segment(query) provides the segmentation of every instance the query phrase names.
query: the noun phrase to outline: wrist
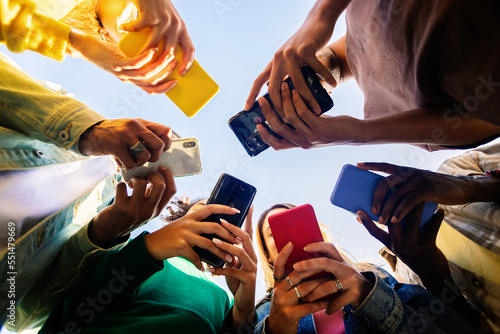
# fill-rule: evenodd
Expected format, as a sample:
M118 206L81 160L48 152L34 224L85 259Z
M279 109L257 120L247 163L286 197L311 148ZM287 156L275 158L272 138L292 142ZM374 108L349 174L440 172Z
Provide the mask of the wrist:
M130 232L126 235L114 235L108 231L103 230L101 227L108 224L103 225L99 218L99 214L90 222L88 226L87 233L89 239L91 243L101 248L105 249L110 248L116 245L124 242L130 238Z
M467 202L493 202L498 203L500 200L500 176L479 176L481 177L470 178L470 190L468 193L469 197Z
M358 308L365 300L372 290L374 286L374 284L369 280L362 275L360 274L359 273L360 279L358 282L357 291L356 293L357 297L351 304L353 307Z

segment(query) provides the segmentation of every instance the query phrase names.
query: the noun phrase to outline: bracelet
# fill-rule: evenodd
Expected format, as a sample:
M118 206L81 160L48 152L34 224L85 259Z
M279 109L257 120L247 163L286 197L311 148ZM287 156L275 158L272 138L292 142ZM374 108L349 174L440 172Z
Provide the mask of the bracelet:
M485 176L492 176L499 177L500 175L500 169L497 168L497 169L490 170L485 172L484 175Z

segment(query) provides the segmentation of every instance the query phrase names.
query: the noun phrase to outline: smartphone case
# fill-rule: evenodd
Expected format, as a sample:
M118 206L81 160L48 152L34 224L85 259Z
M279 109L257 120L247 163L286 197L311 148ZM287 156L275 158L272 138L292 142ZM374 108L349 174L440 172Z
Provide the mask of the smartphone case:
M209 198L206 204L220 204L229 206L237 209L241 212L233 215L219 214L211 215L203 221L220 223L221 218L236 226L241 227L248 212L251 206L256 193L256 188L253 186L237 178L225 173L223 173L220 177ZM222 267L226 262L207 250L197 247L193 247L203 261L214 267ZM214 234L203 234L203 236L211 240L217 238L226 241L220 237Z
M279 253L288 242L292 242L293 246L293 250L286 263L285 268L287 274L293 271L293 264L300 261L317 257L324 257L325 255L321 253L311 253L305 252L303 248L307 245L311 243L324 241L314 210L312 206L308 204L304 204L291 209L276 213L268 217L268 221L277 250ZM321 277L332 274L324 272L312 276L311 278Z
M172 74L165 80L177 80L178 84L165 94L189 117L193 116L205 106L219 91L219 87L215 81L209 76L195 59L192 65L185 75L181 77L178 70L183 58L183 53L180 47L176 47L175 59L178 63ZM128 57L134 57L144 44L149 35L151 29L147 28L137 32L130 32L119 41L118 46L123 53ZM163 47L163 40L158 49L157 55L161 55Z
M173 176L176 177L187 176L200 174L202 170L199 142L197 138L181 138L171 140L171 147L166 151L164 151L157 162L146 162L143 166L139 166L129 169L121 169L122 178L125 182L129 182L131 178L135 176L140 177L144 177L151 172L158 172L158 167L162 165L172 172Z
M378 182L384 178L384 176L365 170L360 169L350 164L345 164L342 169L330 199L331 203L355 214L360 210L368 214L373 221L378 221L380 214L376 215L371 212L373 195ZM427 223L433 215L438 205L432 202L426 202L423 211L420 224L421 227ZM391 194L388 192L383 202L384 203ZM405 218L401 221L403 228L405 224Z

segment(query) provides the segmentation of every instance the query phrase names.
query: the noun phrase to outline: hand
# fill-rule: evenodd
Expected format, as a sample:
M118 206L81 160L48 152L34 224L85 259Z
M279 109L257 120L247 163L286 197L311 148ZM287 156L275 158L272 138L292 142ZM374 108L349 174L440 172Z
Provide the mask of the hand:
M225 275L228 287L234 295L234 304L232 310L232 327L235 328L242 325L247 324L253 320L255 309L255 291L257 268L257 256L253 248L251 235L246 232L247 228L243 230L221 219L222 226L238 238L238 243L242 243L242 248L215 238L213 241L216 246L233 257L232 261L226 263L225 268L209 268L208 270L216 275ZM251 219L245 219L245 225L251 224Z
M276 258L274 265L274 278L284 278L275 282L271 302L271 306L267 325L268 333L297 333L299 320L303 317L326 308L329 302L325 300L321 300L310 302L304 302L306 296L322 283L326 281L324 278L311 280L303 282L303 280L311 275L309 272L305 272L293 271L287 275L289 279L299 291L302 300L299 299L295 290L285 278L285 264L293 249L291 241L282 249Z
M174 55L178 43L183 51L183 60L179 68L179 73L182 77L191 66L194 58L195 49L186 28L185 24L170 0L134 0L137 6L139 11L138 17L133 21L121 25L120 29L130 32L135 31L139 31L148 28L151 30L148 40L139 52L141 53L158 46L163 39L165 43L162 56Z
M258 101L264 116L274 132L284 138L280 139L270 134L264 126L260 124L257 125L257 129L263 140L276 150L281 150L296 147L301 147L306 149L336 144L348 144L356 141L360 121L354 118L347 116L330 117L325 115L317 116L309 109L304 101L294 88L291 94L288 84L282 83L282 92L283 106L285 118L295 129L293 129L283 122L276 114L269 103L265 98L261 97Z
M200 234L216 234L221 238L234 243L238 242L238 238L220 224L202 221L212 214L235 214L239 210L222 205L208 205L170 223L161 229L150 234L146 235L146 246L150 254L155 260L159 261L178 256L186 258L194 264L198 269L202 270L203 266L199 257L192 247L196 246L208 250L220 258L226 261L232 261L233 257L223 251L215 245L213 241L206 238Z
M116 190L116 197L114 203L100 212L94 219L90 228L89 237L91 241L95 244L105 248L115 240L129 235L131 231L141 226L151 219L159 215L176 191L176 187L172 174L163 167L160 167L159 173L149 173L145 179L137 178L133 178L130 183L133 188L132 196L128 196L125 183L118 183Z
M172 72L177 64L169 54L164 54L160 56L156 55L158 49L148 49L134 57L130 58L126 57L119 49L116 43L107 42L97 37L88 35L81 34L75 31L71 31L70 36L70 47L72 55L89 61L108 72L114 75L124 82L131 83L137 86L150 94L160 94L166 92L175 86L176 81L164 81Z
M105 120L91 127L84 132L80 138L78 145L80 152L89 155L113 155L120 166L129 169L135 166L140 166L149 161L155 162L159 159L162 153L170 147L172 132L170 128L160 124L147 121L140 119L117 119L115 120ZM145 151L136 156L130 152L130 148L139 142L143 142L146 147Z
M338 18L350 1L323 0L316 3L309 13L304 23L294 35L277 51L273 59L266 67L254 82L245 105L245 110L249 110L252 106L262 86L269 80L269 86L268 91L275 107L280 116L283 116L280 87L282 81L289 73L293 82L299 93L313 109L317 116L321 110L319 105L313 96L304 80L300 69L303 65L307 64L313 68L325 81L334 87L337 83L329 70L317 59L316 54L330 39L336 22Z
M310 244L304 247L304 251L312 253L322 253L328 255L325 257L315 258L298 262L294 265L294 269L300 273L308 273L311 275L324 271L333 274L335 279L327 281L317 287L304 298L304 301L311 302L327 298L329 302L325 312L330 315L335 313L343 306L350 305L357 307L363 302L373 288L373 284L360 273L349 265L342 257L334 245L330 243L322 242ZM339 280L342 285L343 289L339 292L336 286L335 280Z
M444 215L442 210L439 210L430 220L426 225L420 228L420 224L421 216L424 204L422 202L408 214L404 230L401 224L389 223L388 226L389 232L384 231L376 226L366 213L359 211L358 216L361 221L370 234L380 241L395 254L417 274L418 274L426 287L430 288L437 283L442 283L444 278L451 277L449 273L448 262L443 254L436 245L436 237L440 227Z
M377 186L374 192L372 206L372 213L376 215L380 213L379 223L384 224L390 221L394 223L400 222L414 207L423 202L432 202L451 205L464 204L470 202L470 196L474 189L474 178L465 176L455 176L384 163L361 163L356 166L365 170L371 170L384 172L391 175L378 182ZM382 208L382 204L388 191L394 190L389 196Z

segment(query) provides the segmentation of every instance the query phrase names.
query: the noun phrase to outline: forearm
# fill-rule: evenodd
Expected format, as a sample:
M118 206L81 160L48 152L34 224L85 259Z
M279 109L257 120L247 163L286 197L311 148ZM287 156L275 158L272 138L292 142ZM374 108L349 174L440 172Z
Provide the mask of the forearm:
M346 8L352 0L317 0L307 16L306 20L316 20L320 19L331 20L334 24L338 18Z
M461 118L459 123L455 118L452 122L447 116L448 108L419 108L403 112L377 118L362 120L360 122L361 132L354 134L361 143L381 144L386 143L399 143L424 144L450 146L461 146L474 144L491 137L500 134L500 127L469 115L465 118Z

